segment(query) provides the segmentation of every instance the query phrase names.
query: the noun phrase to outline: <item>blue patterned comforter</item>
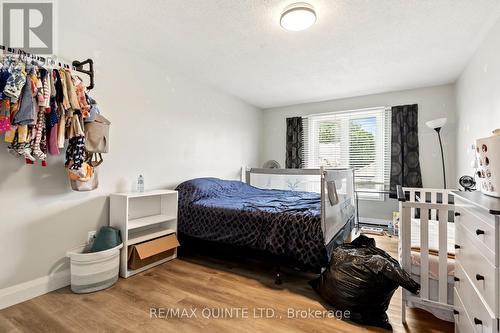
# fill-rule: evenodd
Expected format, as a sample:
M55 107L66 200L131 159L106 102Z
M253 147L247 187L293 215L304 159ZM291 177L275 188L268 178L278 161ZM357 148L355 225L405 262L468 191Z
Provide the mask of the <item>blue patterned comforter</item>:
M253 187L238 181L230 181L213 178L200 178L187 181L176 187L179 192L179 217L178 226L179 232L195 238L246 247L264 251L277 256L283 256L301 268L316 271L328 264L328 257L321 228L320 211L320 196L316 193L261 189Z

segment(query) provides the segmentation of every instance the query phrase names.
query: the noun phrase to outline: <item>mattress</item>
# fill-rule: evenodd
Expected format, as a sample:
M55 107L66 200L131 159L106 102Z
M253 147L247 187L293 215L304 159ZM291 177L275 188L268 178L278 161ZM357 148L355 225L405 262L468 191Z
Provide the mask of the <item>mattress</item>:
M438 234L439 226L439 221L435 220L428 220L429 238L428 237L429 253L428 259L429 265L429 278L438 280L439 275L439 232ZM412 219L411 230L411 247L412 249L411 254L412 274L420 275L421 258L420 247L421 242L420 239L420 219ZM447 223L447 250L448 248L447 271L449 276L454 276L455 264L455 251L454 246L455 242L454 227L454 223Z
M329 257L322 230L320 213L321 209L320 195L316 193L279 190L260 189L238 181L230 181L213 178L199 178L182 183L176 188L179 192L179 211L178 228L179 232L199 239L246 247L267 252L277 256L283 256L295 263L298 267L310 270L317 271L328 264ZM342 221L342 225L348 225L347 221Z

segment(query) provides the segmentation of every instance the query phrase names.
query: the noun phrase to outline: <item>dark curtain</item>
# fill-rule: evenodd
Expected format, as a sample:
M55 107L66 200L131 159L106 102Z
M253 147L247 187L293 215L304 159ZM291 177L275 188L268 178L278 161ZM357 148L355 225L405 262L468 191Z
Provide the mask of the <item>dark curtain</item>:
M303 133L302 117L294 117L292 118L287 118L286 121L286 168L301 168L303 163L303 143L302 139Z
M411 105L393 106L392 108L391 165L390 186L391 191L395 191L398 184L404 187L422 187L422 179L419 158L418 125L418 104Z

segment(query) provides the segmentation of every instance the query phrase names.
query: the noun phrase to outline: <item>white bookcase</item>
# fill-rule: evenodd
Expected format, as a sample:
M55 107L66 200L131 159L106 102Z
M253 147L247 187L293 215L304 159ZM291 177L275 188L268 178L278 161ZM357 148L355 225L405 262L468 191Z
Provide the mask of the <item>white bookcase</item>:
M110 225L120 230L122 239L124 246L121 252L120 263L120 276L127 278L133 275L170 260L176 258L177 254L177 249L173 255L136 270L131 270L127 268L128 252L128 246L159 237L175 233L177 233L178 192L171 190L156 190L156 191L129 193L121 193L111 194L110 199Z

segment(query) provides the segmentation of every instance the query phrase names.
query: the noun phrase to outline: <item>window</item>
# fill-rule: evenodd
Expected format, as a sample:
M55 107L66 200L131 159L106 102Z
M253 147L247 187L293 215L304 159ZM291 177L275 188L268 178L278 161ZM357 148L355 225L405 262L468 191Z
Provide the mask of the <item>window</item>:
M390 111L383 107L315 115L303 118L304 136L304 168L317 168L321 166L330 167L351 167L355 168L356 188L368 190L382 189L389 186L390 174L390 150L391 122ZM360 193L360 198L366 199L383 200L383 194L371 193Z

